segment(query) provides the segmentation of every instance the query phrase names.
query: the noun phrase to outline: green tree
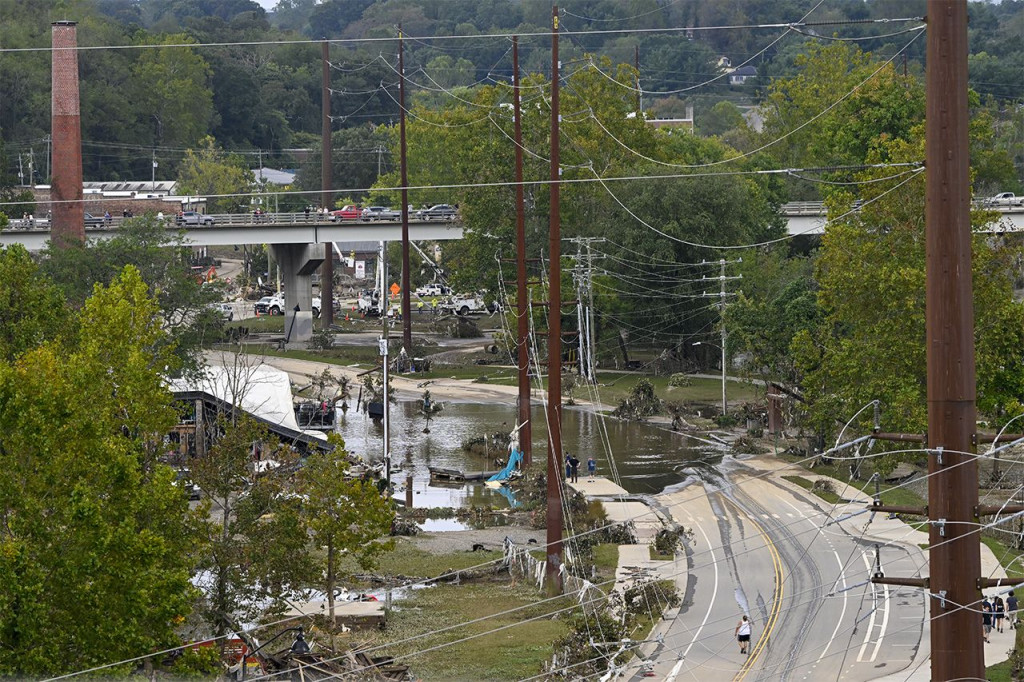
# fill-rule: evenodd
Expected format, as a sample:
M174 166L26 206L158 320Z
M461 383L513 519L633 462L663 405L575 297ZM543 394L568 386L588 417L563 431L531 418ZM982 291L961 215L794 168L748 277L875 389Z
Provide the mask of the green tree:
M173 484L173 471L154 460L162 437L176 420L160 370L171 359L155 340L162 333L157 308L138 272L129 267L108 287L97 287L82 311L76 331L26 350L16 361L0 361L0 517L0 673L10 676L48 676L119 660L176 644L177 622L190 612L196 592L189 579L198 541L199 518L189 510L187 498ZM46 297L46 284L39 284L39 297Z
M127 264L138 270L158 303L166 334L157 341L172 349L178 359L172 370L193 371L202 364L199 354L202 347L221 337L224 325L218 313L210 308L209 304L220 299L221 291L215 286L201 285L191 270L191 249L183 243L183 235L171 232L151 214L125 221L114 237L84 245L60 249L47 248L41 269L63 292L72 307L81 307L95 285L110 283Z
M10 362L45 342L55 340L68 324L70 316L60 289L44 276L39 267L24 248L19 245L13 245L0 250L0 359Z
M335 593L341 576L339 560L344 556L353 559L360 568L367 570L375 568L381 555L393 547L393 541L387 539L394 517L394 510L387 496L381 494L374 481L354 478L349 470L349 457L339 436L330 434L335 450L311 454L300 472L298 484L303 497L302 506L302 518L313 544L324 552L321 563L323 578L322 584L327 597L330 622L335 623Z
M272 602L271 610L281 605L283 600L313 579L306 538L299 519L297 501L287 494L285 471L291 470L295 463L294 455L268 434L265 428L242 412L224 414L208 432L215 440L206 455L195 459L192 465L193 478L209 500L211 520L207 527L206 551L199 562L204 578L200 585L207 594L203 614L218 635L228 632L243 618L257 618L264 609L263 602ZM244 368L237 377L244 382Z
M207 131L213 114L213 94L209 86L211 74L209 66L201 56L191 49L179 47L183 44L193 42L186 34L172 34L161 37L156 44L176 46L140 50L132 66L133 98L136 109L149 113L152 118L153 145L174 146L194 145Z
M892 170L873 169L857 176L866 182L859 196L869 201L859 213L832 223L822 239L822 249L815 269L822 315L819 326L796 335L793 345L798 371L804 372L804 386L813 425L819 433L826 434L872 399L880 400L886 430L921 432L926 424L925 279L924 227L924 174L911 179L883 180ZM1024 365L1019 350L1024 340L1024 310L1012 297L1011 267L1020 251L1002 240L977 235L973 244L973 271L978 399L978 413L994 417L1019 410L1019 397L1024 389ZM913 142L891 141L883 153L889 158L904 160L923 156L923 138L917 134ZM845 213L853 197L847 193L836 193L830 211ZM994 217L980 212L971 217L977 227Z
M222 212L233 212L248 208L248 199L244 196L252 189L253 177L243 159L220 150L212 136L201 139L197 150L189 149L180 167L177 179L179 194L208 197L207 204L211 213Z

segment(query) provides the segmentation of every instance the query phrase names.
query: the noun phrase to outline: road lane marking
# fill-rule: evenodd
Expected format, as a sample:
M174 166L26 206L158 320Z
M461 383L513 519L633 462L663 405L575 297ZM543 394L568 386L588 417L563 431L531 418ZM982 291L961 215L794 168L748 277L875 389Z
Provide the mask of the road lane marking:
M836 637L839 629L842 624L845 617L847 606L848 595L846 591L846 583L845 568L839 555L834 549L833 553L839 567L843 590L842 610L840 616L837 620L836 627L818 658L816 664L822 660Z
M673 670L666 682L670 682L678 672L677 669L684 661L708 621L715 606L715 601L719 586L719 576L718 563L715 557L710 538L701 526L696 526L704 537L711 556L711 564L714 568L714 581L713 592L709 603L708 610L704 618L691 641L682 654L682 658Z
M770 538L762 527L754 520L753 515L743 512L761 535L771 555L775 577L776 589L772 606L772 610L765 625L765 629L734 679L734 682L741 680L749 673L754 664L766 647L771 634L777 624L781 609L781 605L784 589L781 558Z

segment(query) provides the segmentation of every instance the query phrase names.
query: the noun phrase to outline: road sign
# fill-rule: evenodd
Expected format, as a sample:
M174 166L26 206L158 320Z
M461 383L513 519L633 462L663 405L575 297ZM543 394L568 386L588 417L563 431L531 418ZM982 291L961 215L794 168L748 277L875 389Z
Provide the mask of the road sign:
M392 284L389 289L393 297L398 295L399 294L401 290L400 286L396 283L392 283Z

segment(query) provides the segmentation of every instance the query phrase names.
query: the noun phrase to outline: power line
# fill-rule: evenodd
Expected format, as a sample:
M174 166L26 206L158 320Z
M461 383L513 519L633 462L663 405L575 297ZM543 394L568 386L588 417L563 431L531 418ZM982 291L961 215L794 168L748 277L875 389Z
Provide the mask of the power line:
M922 16L886 19L838 20L815 22L799 22L680 27L621 29L598 29L560 32L567 35L606 35L695 32L734 30L774 29L810 26L830 26L864 24L880 24L923 21ZM155 44L79 46L72 48L55 48L59 50L70 49L80 51L151 49L263 46L314 45L325 42L339 45L369 43L394 43L398 37L364 37L354 38L248 41L190 42ZM444 34L418 37L406 36L409 40L419 41L434 40L471 40L485 38L510 38L513 33L492 33L472 35L456 35ZM0 53L52 52L54 47L43 47L0 48ZM551 38L554 33L550 31L516 32L519 37Z

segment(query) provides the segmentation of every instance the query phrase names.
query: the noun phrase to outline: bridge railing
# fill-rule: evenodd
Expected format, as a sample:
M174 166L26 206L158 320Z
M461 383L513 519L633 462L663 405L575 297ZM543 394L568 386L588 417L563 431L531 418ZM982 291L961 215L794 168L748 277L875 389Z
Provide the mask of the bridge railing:
M210 227L268 225L292 225L337 224L365 225L380 222L400 222L396 220L388 221L376 221L342 219L334 216L312 213L299 212L297 213L264 213L259 215L250 213L216 214L204 214L199 223L191 222L179 222L173 214L163 216L162 221L169 227L205 228ZM47 231L50 227L50 220L45 218L23 219L9 219L8 229L17 229ZM127 218L121 216L112 216L108 219L98 217L86 220L86 228L92 230L117 229ZM411 215L410 222L421 222ZM212 224L204 221L208 218L212 219Z

